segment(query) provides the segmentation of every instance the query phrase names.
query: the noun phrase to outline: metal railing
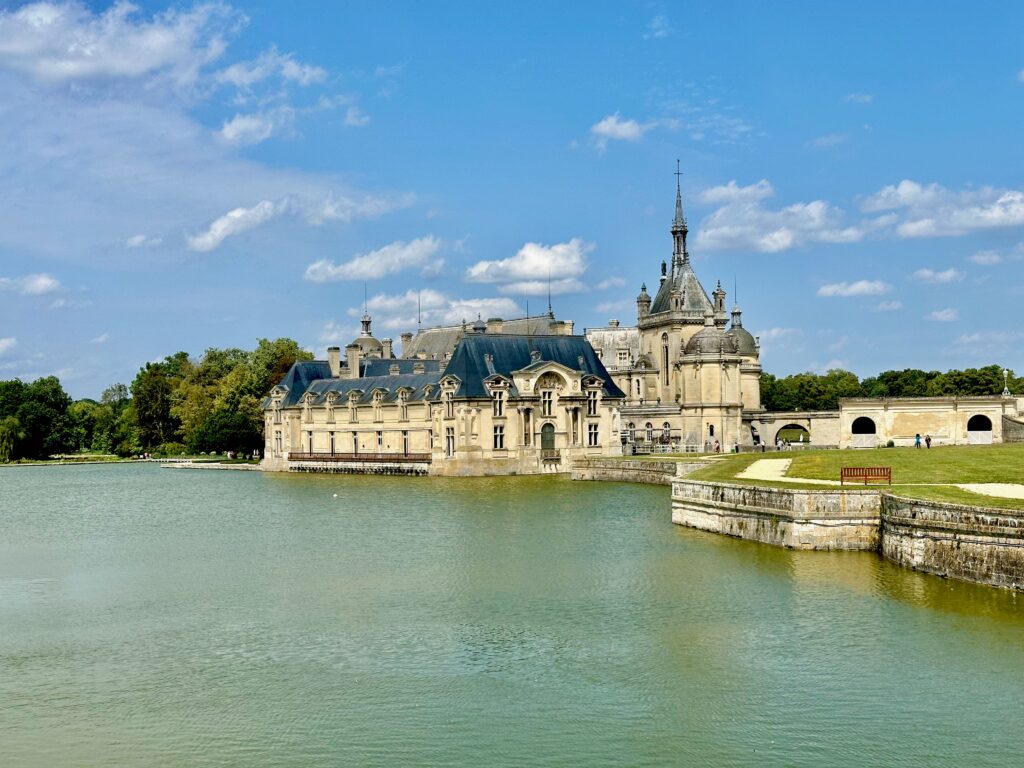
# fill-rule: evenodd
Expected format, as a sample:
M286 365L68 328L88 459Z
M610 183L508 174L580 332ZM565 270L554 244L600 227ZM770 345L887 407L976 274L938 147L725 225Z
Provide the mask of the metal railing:
M288 453L289 461L351 462L358 462L375 463L379 462L396 463L430 463L432 454L426 453Z

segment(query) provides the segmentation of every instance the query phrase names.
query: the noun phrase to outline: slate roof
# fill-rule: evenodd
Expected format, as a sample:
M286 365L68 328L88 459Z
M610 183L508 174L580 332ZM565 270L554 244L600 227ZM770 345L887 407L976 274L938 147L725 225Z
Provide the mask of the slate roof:
M407 396L407 402L438 401L440 372L424 374L408 374L392 376L377 376L354 379L340 379L328 378L312 382L307 391L315 396L313 405L321 405L325 403L327 394L333 392L339 394L338 405L344 406L348 404L349 392L358 391L362 393L357 400L357 404L370 404L373 400L373 392L377 389L386 390L382 402L387 403L396 401L399 389L406 388L412 391Z
M282 402L282 407L295 406L312 383L319 379L327 379L331 377L331 370L327 361L304 361L294 363L278 386L287 387L288 391Z
M673 311L671 305L671 293L674 288L679 291L682 299L682 312L692 313L702 318L705 311L714 309L712 303L693 270L688 260L684 260L671 276L662 283L650 309L651 314Z
M422 365L425 373L436 373L442 370L443 362L439 360L419 360L400 358L391 358L387 359L377 358L361 359L361 375L365 377L384 376L390 375L391 365L397 365L399 374L412 374L415 365Z
M554 361L572 370L581 370L586 373L596 375L604 381L603 395L610 398L625 398L624 394L616 385L587 340L581 336L548 335L543 336L501 334L472 334L464 337L444 371L444 376L454 375L462 382L456 397L489 397L483 383L490 375L499 374L511 379L513 372L537 366L531 352L540 352L541 362Z
M428 359L445 360L446 356L453 354L462 336L473 335L460 324L421 329L402 350L402 358L414 358L421 355ZM501 334L509 334L546 335L551 333L551 324L557 321L552 317L545 315L526 318L503 320ZM470 328L471 324L467 323L466 328Z

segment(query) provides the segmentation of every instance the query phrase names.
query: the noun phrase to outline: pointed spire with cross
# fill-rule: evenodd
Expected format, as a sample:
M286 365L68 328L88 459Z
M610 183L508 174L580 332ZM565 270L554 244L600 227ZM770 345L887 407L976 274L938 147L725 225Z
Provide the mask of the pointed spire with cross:
M673 272L680 266L689 260L686 245L686 238L688 231L686 220L683 211L681 192L681 172L679 159L677 159L677 170L675 174L677 178L677 191L675 205L675 216L672 227L673 245Z

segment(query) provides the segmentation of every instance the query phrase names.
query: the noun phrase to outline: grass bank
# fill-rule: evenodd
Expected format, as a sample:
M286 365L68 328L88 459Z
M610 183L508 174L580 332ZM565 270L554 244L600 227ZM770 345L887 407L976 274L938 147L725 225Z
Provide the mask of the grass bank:
M735 476L755 461L766 458L784 458L792 460L787 477L838 481L841 468L853 466L887 466L893 469L893 486L872 486L901 496L977 506L1020 510L1024 508L1024 500L1003 498L974 493L957 487L961 483L1024 483L1024 444L1004 444L989 446L946 446L929 449L901 448L865 450L831 450L796 452L776 452L721 456L691 475L692 479L758 486L811 490L826 490L825 486L807 483L743 479Z

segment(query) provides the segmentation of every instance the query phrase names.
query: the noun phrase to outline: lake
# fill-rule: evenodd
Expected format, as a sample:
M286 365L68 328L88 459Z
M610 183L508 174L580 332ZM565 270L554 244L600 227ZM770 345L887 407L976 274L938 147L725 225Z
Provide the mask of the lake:
M1020 766L1024 710L1024 595L917 574L867 554L788 551L672 526L667 487L572 482L562 477L462 479L292 475L165 469L152 465L0 468L0 765L14 766L658 766L662 765L873 766Z

